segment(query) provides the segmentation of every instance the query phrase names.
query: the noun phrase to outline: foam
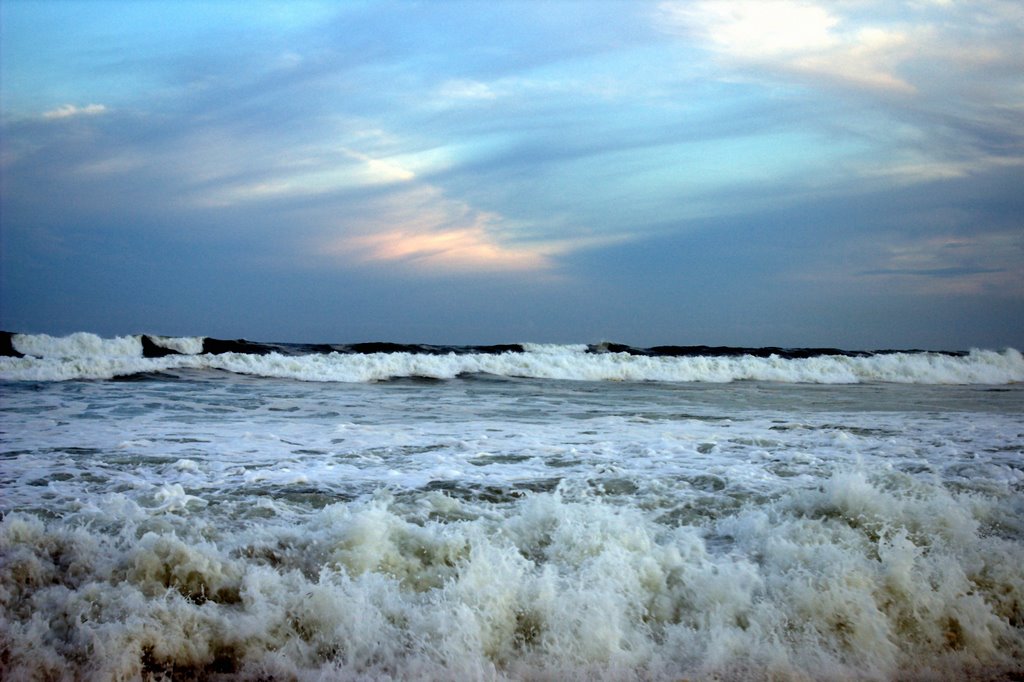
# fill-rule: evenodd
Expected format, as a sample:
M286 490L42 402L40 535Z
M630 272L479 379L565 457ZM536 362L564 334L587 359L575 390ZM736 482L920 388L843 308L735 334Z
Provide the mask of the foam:
M16 334L12 336L12 346L22 354L39 358L102 358L141 357L142 353L141 339L137 336L123 336L105 339L90 333L80 332L62 337L55 337L43 334L37 335Z
M17 512L0 521L0 602L4 610L0 633L7 644L6 679L40 675L121 678L157 673L204 676L215 670L241 677L448 679L892 679L956 679L968 673L1018 674L1024 650L1024 575L1015 569L1024 559L1022 546L981 531L998 511L999 499L948 493L944 488L894 475L877 476L854 470L837 472L818 490L793 490L773 503L724 514L705 527L660 525L642 511L560 491L532 495L501 511L431 493L404 502L386 494L326 507L297 524L273 521L230 533L202 520L160 532L141 532L137 526L40 519Z
M196 355L203 352L204 337L179 337L151 336L150 338L159 346L188 355Z

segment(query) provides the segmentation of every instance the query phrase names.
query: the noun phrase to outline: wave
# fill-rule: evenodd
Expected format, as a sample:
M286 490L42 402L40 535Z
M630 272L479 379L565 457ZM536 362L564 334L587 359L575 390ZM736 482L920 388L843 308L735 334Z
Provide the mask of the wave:
M614 343L565 345L528 343L485 346L451 346L386 343L332 344L259 343L245 340L139 335L103 338L85 331L62 337L4 333L0 337L0 379L46 381L105 379L178 370L223 370L239 374L310 381L371 382L411 377L445 380L465 375L487 374L501 377L593 381L729 382L742 381L837 384L880 382L919 384L1004 384L1024 381L1024 358L1018 350L923 351L919 350L850 351L828 348L746 348L699 346L660 346L641 349Z

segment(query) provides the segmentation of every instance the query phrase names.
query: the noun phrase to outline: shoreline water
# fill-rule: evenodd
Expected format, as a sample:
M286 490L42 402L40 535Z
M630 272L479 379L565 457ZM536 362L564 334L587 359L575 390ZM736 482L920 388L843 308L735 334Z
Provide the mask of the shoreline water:
M579 370L588 363L679 362L562 347L456 355L461 361L533 354L535 364L574 371L574 380L475 373L426 380L409 374L369 381L296 381L311 356L225 354L218 357L261 372L224 371L186 355L144 359L134 336L117 350L86 337L91 354L2 360L78 369L61 380L4 378L0 406L0 608L0 669L5 679L68 678L606 680L1017 679L1024 670L1024 384L979 383L585 380ZM913 355L925 381L957 364L991 357ZM315 355L379 363L414 353ZM99 364L118 380L82 379ZM776 359L790 375L806 359ZM420 354L419 360L452 362L450 355ZM290 372L268 377L268 360Z

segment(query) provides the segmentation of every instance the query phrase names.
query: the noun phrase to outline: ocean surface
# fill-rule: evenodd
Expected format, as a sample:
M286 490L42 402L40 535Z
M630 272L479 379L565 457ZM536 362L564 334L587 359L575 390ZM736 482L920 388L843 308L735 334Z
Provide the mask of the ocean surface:
M1021 680L1024 675L1024 361L1016 349L945 352L668 346L640 349L615 344L452 347L390 344L312 345L138 336L104 339L84 333L65 337L0 335L0 672L1 679L529 680Z

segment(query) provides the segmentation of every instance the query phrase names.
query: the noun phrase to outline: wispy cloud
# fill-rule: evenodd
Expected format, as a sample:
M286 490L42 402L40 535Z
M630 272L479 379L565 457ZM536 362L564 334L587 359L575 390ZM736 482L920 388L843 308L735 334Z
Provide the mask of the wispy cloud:
M480 272L546 270L552 267L550 256L567 245L517 244L510 240L508 221L498 213L477 210L465 202L448 197L438 188L423 183L400 192L390 193L365 203L354 217L339 219L337 227L341 236L319 236L311 248L316 255L359 263L389 263L410 267L420 272Z
M923 295L993 295L1005 298L1024 298L1024 243L1015 232L992 230L968 236L945 233L935 234L904 235L892 233L851 240L844 248L844 263L830 261L825 269L811 265L796 279L806 279L824 286L839 286L862 292L875 291L879 293L896 292Z
M796 102L840 100L843 107L821 122L823 129L837 132L850 141L859 140L865 153L834 165L842 182L853 176L869 181L883 179L909 185L967 177L1024 163L1024 132L1019 123L1024 107L1020 76L1024 69L1024 5L1003 0L977 0L971 3L926 1L898 5L874 0L841 3L818 0L700 0L692 2L663 1L655 17L660 27L685 45L713 56L716 70L709 72L723 81L735 81L776 94L779 83L790 87L785 96Z
M905 184L962 178L981 173L989 169L1003 167L1024 166L1024 156L1004 155L979 155L970 159L947 160L932 158L920 153L906 152L894 161L884 159L865 161L859 165L859 172L867 177L883 178L891 182Z
M407 182L415 179L415 173L396 162L383 158L376 158L348 148L341 148L331 151L299 150L263 167L257 178L247 177L240 169L206 185L196 194L196 203L207 206L228 207L272 200L284 200L322 195L360 187L365 188Z
M464 271L483 272L544 269L550 266L549 261L538 250L505 246L495 241L482 224L465 228L434 231L417 231L409 232L401 230L377 233L345 239L335 243L330 249L334 253L351 254L363 262L384 261L405 263L421 269L438 270L442 272Z
M863 271L858 274L867 275L904 275L926 277L949 278L956 278L973 275L984 274L1003 273L1006 269L998 268L964 267L946 267L942 268L923 268L919 269L901 268L876 269Z
M679 32L696 37L722 56L743 63L774 68L799 76L823 78L836 83L895 92L912 93L916 88L897 74L895 68L906 54L914 48L911 35L903 30L870 25L860 26L848 22L828 9L829 5L798 0L708 0L697 2L666 2L661 5L664 26L670 31Z
M420 176L445 164L444 153L430 149L402 153L402 140L379 130L368 136L361 131L341 136L347 144L331 148L320 145L281 146L276 144L263 147L236 140L227 146L238 151L232 155L222 149L214 155L222 160L219 165L200 160L204 169L220 168L187 193L194 208L237 211L283 211L284 215L297 215L295 228L304 235L295 242L309 245L306 254L284 249L302 260L312 254L320 264L325 257L337 268L356 264L387 263L422 274L473 273L550 270L554 266L551 255L571 249L571 241L522 243L517 236L523 229L497 212L478 209L466 200L452 198L444 189ZM175 156L184 174L196 148L194 139L184 152ZM347 145L361 142L377 148L371 153Z
M43 113L42 115L44 119L51 120L63 119L80 116L91 116L106 113L108 110L106 106L101 104L89 104L81 107L71 104L66 104Z
M439 97L443 100L466 101L480 100L487 101L498 99L498 94L489 84L478 81L465 79L453 79L443 83L438 91Z

